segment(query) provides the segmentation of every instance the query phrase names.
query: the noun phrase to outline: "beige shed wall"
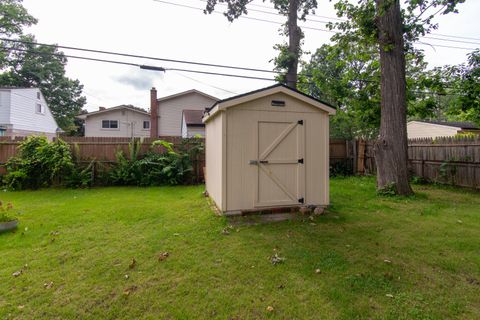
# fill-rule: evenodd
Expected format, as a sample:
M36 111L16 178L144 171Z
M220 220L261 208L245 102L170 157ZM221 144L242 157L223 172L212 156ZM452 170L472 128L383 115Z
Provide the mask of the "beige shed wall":
M126 123L134 123L134 137L149 137L150 133L150 130L143 130L143 121L146 120L150 121L150 117L149 115L129 110L121 109L117 109L88 116L85 122L85 137L132 137L131 126ZM102 120L118 120L119 124L119 129L102 129Z
M407 135L409 139L420 138L431 138L447 136L453 136L458 133L462 129L458 128L452 127L434 124L413 121L408 123L407 124Z
M255 134L258 121L289 121L304 120L305 132L305 205L329 205L329 170L328 159L329 119L328 114L303 102L282 93L278 93L226 109L227 140L226 147L226 190L227 194L226 201L226 211L232 211L253 209L255 198L256 173L257 167L249 164L249 160L256 159L257 153L255 139ZM271 100L283 100L287 103L285 107L277 107L271 106ZM211 124L215 118L207 123L207 129ZM207 171L207 182L210 178Z
M205 143L206 150L205 154L206 158L206 189L208 192L210 197L216 204L219 209L224 210L224 203L222 197L223 193L222 190L223 182L222 180L224 176L223 172L224 166L222 165L223 161L223 147L224 143L223 134L223 123L226 116L222 113L210 121L209 122L205 129L206 138Z

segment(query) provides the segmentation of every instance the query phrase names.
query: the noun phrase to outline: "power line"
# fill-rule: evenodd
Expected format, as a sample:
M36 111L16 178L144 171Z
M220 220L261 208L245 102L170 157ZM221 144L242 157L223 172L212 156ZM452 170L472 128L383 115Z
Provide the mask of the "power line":
M166 68L133 63L114 60L101 59L95 58L86 57L82 56L68 55L57 53L35 52L36 51L22 49L18 48L11 48L7 49L0 49L3 51L15 51L26 52L37 55L46 55L84 60L100 62L116 64L138 67L142 69L160 71L174 71L194 73L212 75L230 77L259 80L272 81L276 81L275 79L269 78L260 77L243 75L204 71L188 69L172 68Z
M27 44L34 45L40 44L48 47L52 47L72 50L88 52L129 57L168 62L184 64L190 64L195 65L212 67L233 69L247 71L261 72L272 73L276 73L275 71L263 69L255 68L216 64L200 62L192 61L180 60L163 58L148 56L139 55L124 53L101 50L90 49L68 46L55 45L42 43L33 42L21 40L17 40L5 38L0 38L0 41L5 41L10 42Z
M204 12L204 9L188 5L175 3L167 1L159 0L153 0L153 1L169 5L187 8L196 10ZM458 40L443 39L429 36L423 36L423 38L442 41L462 43L472 44L476 44L480 45L480 42L474 42ZM243 16L238 17L240 18L269 23L281 25L284 23L275 21L252 17L250 16ZM334 30L311 27L303 25L301 28L311 30L333 33L340 33ZM473 50L476 49L450 46L437 45L438 47L442 47L454 49ZM251 11L264 13L266 14L280 16L276 13L253 9L248 9ZM333 21L323 21L317 20L307 19L307 21L313 21L327 24ZM462 38L480 41L480 39L471 38L465 37L456 37L458 38ZM455 36L450 36L439 34L431 34L434 35L455 38ZM221 11L215 10L211 12L214 13L224 15ZM202 2L207 2L204 0L198 0ZM331 18L330 16L325 18Z
M199 80L185 75L179 72L173 71L172 72L176 74L178 74L177 75L185 78L198 83L208 86L212 88L226 92L233 94L237 94L239 93L235 92L225 89L215 86Z
M153 0L153 1L165 4L170 5L187 8L202 11L202 13L204 9L192 6L181 4L166 1L160 0ZM243 15L238 18L269 23L273 24L282 25L283 23L275 21L258 18L247 16L243 16ZM311 30L333 33L338 33L335 31L331 30L305 26L301 26L301 28ZM223 15L223 13L219 11L215 10L211 12L214 13Z

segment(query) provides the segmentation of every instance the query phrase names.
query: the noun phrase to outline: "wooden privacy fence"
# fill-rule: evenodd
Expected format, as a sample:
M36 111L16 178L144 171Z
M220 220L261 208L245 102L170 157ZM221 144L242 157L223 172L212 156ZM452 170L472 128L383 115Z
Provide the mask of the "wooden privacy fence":
M129 153L129 145L132 141L131 138L103 137L62 137L62 140L66 142L71 146L72 152L74 152L78 162L83 163L91 162L93 159L97 163L108 165L116 163L116 153L121 149L127 157ZM156 140L162 140L173 143L173 148L178 150L182 145L188 151L193 146L192 139L184 139L180 137L168 137L161 137L157 139L147 138L142 139L136 138L140 143L140 148L139 155L143 155L150 150L157 152L162 152L166 150L161 146L151 147L152 142ZM4 164L13 156L17 155L17 146L24 140L23 136L12 139L8 137L0 137L0 165ZM203 152L192 157L193 175L194 182L203 182L203 169L205 165L205 157ZM2 167L0 173L5 173L5 168ZM204 138L199 140L203 142Z
M442 138L409 140L408 146L409 166L412 174L430 181L480 189L480 137L460 138L446 137ZM330 139L330 168L332 174L375 174L374 141L334 139ZM108 165L116 162L116 153L119 149L128 155L128 146L132 139L128 138L94 137L64 137L63 140L71 145L81 162L91 162L94 158L96 162ZM16 138L0 137L0 165L4 164L11 157L16 155L18 146L24 139L20 137ZM203 181L203 169L205 165L205 156L203 152L192 159L195 183ZM180 137L161 137L160 139L174 144L174 148L179 148L182 144L188 150L190 146L189 139L184 139ZM141 140L140 155L151 150L151 143L156 139L146 138ZM162 152L162 147L156 147L153 151ZM0 173L5 173L4 168L0 168Z
M408 152L409 168L412 175L420 177L428 181L480 189L480 136L475 137L466 137L458 138L452 137L413 139L408 141ZM357 152L355 156L354 172L358 174L376 174L376 168L374 150L374 141L366 141L360 140L355 142Z

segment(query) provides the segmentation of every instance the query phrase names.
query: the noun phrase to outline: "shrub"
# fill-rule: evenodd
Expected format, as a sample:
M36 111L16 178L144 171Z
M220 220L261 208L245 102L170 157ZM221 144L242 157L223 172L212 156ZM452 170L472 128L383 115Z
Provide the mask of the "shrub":
M60 139L50 143L47 138L43 136L30 136L19 145L19 155L8 160L6 164L7 172L3 180L6 187L10 189L23 189L27 188L36 189L42 187L50 186L53 184L60 184L62 178L70 173L73 167L72 157L69 145Z

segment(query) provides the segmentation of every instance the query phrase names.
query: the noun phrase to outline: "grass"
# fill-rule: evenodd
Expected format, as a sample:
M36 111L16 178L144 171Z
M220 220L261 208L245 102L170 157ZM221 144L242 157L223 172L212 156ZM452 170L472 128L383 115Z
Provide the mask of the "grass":
M435 186L415 186L416 197L376 197L373 178L347 178L331 180L332 206L327 215L306 220L233 228L228 236L221 233L228 224L224 218L215 216L202 196L203 186L147 188L106 188L86 190L55 189L19 192L5 192L0 195L2 201L11 201L19 212L20 226L16 233L0 234L0 319L315 319L480 319L480 193L471 191ZM269 259L276 254L286 260L274 266ZM162 261L157 258L164 251L170 256ZM133 268L128 267L133 259L137 260ZM18 278L11 275L21 270Z

